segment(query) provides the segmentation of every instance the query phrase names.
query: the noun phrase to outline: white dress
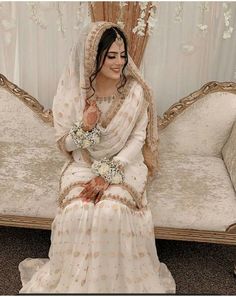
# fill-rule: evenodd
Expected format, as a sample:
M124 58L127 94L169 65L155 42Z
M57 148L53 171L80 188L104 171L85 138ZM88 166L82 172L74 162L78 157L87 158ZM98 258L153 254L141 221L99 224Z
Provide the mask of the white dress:
M147 121L147 112L145 111L140 117L128 141L124 147L115 157L125 163L125 186L112 185L105 191L101 200L96 204L89 202L83 202L77 198L82 188L80 183L94 177L89 166L83 161L79 149L73 152L74 162L67 164L62 175L61 184L62 193L57 213L52 225L51 245L49 253L49 259L25 259L19 266L23 287L19 293L175 293L175 282L165 264L159 262L156 250L152 215L147 203L145 187L147 176L147 168L144 162L141 150L145 137ZM101 101L98 106L104 115L113 102ZM72 144L68 140L67 148Z

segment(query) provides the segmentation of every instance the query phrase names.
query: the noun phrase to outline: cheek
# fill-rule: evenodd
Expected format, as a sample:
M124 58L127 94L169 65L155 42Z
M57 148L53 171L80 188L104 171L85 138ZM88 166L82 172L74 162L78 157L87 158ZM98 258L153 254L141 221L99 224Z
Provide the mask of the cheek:
M112 60L108 60L106 59L101 70L103 72L111 71L110 70L110 68L112 64Z

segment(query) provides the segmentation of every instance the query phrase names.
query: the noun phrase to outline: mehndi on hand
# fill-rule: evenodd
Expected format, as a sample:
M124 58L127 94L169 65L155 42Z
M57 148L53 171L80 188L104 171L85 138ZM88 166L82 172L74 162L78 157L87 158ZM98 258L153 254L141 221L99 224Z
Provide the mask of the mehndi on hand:
M99 120L101 115L101 113L97 105L95 100L94 100L89 103L87 101L86 104L85 109L83 113L83 128L85 131L89 131L93 129L95 127Z
M108 188L109 184L105 179L100 176L99 176L92 179L86 183L84 185L84 190L80 193L79 198L80 198L84 201L90 202L90 201L95 203L99 202L105 190Z

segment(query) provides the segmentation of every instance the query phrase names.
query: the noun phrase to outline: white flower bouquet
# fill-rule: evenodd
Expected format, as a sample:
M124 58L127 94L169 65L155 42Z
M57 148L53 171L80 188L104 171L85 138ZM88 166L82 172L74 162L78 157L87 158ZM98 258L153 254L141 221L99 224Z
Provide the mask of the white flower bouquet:
M78 148L87 148L92 146L100 142L100 138L101 132L97 127L95 127L90 131L84 131L83 129L83 125L82 121L80 122L78 122L74 123L69 133L71 136L74 142Z
M103 159L99 161L94 161L91 168L93 173L99 176L102 176L105 180L111 184L118 184L123 183L124 179L124 174L122 170L122 166L120 162L118 161L110 160L106 158Z

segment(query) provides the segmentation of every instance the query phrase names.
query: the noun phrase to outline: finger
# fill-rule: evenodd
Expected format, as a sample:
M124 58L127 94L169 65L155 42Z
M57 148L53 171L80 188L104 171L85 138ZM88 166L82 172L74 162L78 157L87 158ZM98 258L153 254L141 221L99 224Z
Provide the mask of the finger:
M87 200L91 200L94 201L94 199L95 199L98 192L96 189L92 189L87 196Z
M88 201L93 200L93 198L95 194L91 191L87 193L86 192L85 200Z
M103 195L103 191L100 191L97 195L97 196L95 200L95 204L98 203Z
M91 183L91 180L88 181L82 184L86 186L87 185Z

